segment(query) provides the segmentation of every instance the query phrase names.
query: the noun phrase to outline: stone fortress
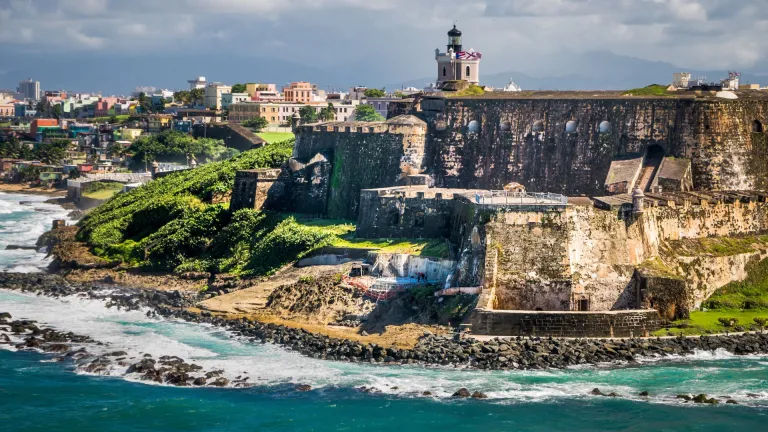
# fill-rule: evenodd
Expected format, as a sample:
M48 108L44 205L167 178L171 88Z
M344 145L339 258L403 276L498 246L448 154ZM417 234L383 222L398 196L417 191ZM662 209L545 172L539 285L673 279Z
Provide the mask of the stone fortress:
M749 266L768 257L768 246L760 237L768 228L768 176L768 142L762 125L768 120L768 95L758 90L739 90L727 99L707 91L682 91L666 96L631 96L616 92L487 92L480 96L465 96L447 91L423 94L391 104L388 120L374 123L352 122L297 125L293 158L280 170L257 170L237 173L231 208L259 208L305 213L319 217L357 220L358 238L449 238L457 265L445 284L452 287L481 287L476 309L467 319L474 333L496 335L529 334L564 336L639 336L660 328L660 321L684 317L725 284L745 278ZM746 250L714 252L690 246L702 240L731 238L753 239ZM461 43L453 29L448 37L453 46Z

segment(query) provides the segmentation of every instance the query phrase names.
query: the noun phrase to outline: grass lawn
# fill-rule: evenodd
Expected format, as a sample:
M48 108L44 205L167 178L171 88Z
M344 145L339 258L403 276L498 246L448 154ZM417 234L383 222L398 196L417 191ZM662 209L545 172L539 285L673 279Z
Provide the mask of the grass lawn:
M674 93L667 92L667 86L655 84L646 87L629 90L624 93L625 95L638 96L674 96Z
M83 196L93 199L102 200L106 200L110 198L115 194L119 192L123 189L123 185L119 183L110 184L108 182L105 186L100 188L96 190L91 191L83 192Z
M426 257L443 258L449 258L449 250L446 240L441 239L355 239L355 226L352 221L319 219L302 220L300 215L294 215L299 223L304 226L319 227L334 234L340 238L332 245L335 247L357 249L375 249L385 253L400 253Z
M764 318L768 319L768 310L717 310L702 312L703 311L692 312L689 320L676 321L669 327L664 328L653 334L655 336L668 336L669 332L676 336L681 334L688 335L695 335L715 333L736 332L735 327L742 326L747 330L756 325L753 318ZM733 318L739 321L735 326L728 328L724 327L717 319L722 317L725 318Z
M255 134L261 138L271 144L281 142L287 141L294 138L294 134L290 132L263 132Z

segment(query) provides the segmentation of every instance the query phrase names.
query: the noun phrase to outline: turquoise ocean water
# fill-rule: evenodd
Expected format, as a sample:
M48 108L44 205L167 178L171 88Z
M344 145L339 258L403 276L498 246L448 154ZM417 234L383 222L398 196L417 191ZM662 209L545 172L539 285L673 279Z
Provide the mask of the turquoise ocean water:
M126 351L129 357L176 355L209 369L222 369L230 379L247 374L255 387L247 389L202 389L165 387L140 383L116 366L107 376L90 376L77 371L72 364L50 362L46 355L0 349L0 431L392 431L473 430L492 431L581 431L604 430L627 431L768 431L768 357L739 358L723 353L701 353L692 358L645 362L616 368L598 367L560 371L492 372L416 367L384 367L312 360L271 345L256 345L232 338L222 330L174 321L150 319L140 312L124 312L107 309L99 302L78 298L55 300L0 290L0 310L62 329L88 335L108 345L87 347L91 352ZM0 250L6 243L22 244L47 228L53 218L67 213L38 203L23 203L31 198L0 194ZM46 265L41 254L0 251L0 270L33 271ZM684 405L673 397L679 393L702 393L717 397L731 396L742 405L698 406ZM460 387L484 391L490 399L482 401L455 401L448 396ZM623 396L616 400L588 395L594 387ZM293 390L296 384L312 384L313 390L304 394ZM377 388L378 394L365 394L356 389L361 386ZM645 390L653 395L647 400L636 395ZM419 397L423 391L433 392L435 397Z

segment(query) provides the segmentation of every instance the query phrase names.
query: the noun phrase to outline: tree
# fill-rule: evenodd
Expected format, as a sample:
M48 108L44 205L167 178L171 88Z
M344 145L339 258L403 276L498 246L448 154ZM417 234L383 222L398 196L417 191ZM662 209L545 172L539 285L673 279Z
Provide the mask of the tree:
M147 113L151 112L151 99L147 97L147 95L143 92L141 92L138 97L138 103L142 113Z
M314 107L309 105L306 105L300 108L299 113L301 117L301 123L303 124L316 123L318 120L318 114Z
M336 117L336 112L333 104L329 103L327 107L323 108L320 112L319 116L321 121L327 121L325 122L334 121Z
M184 90L175 92L174 93L173 97L175 101L183 104L184 105L190 105L192 101L192 95L190 91L187 91Z
M47 143L41 143L38 147L36 151L36 158L43 162L47 164L53 165L57 165L61 163L61 160L65 158L65 149L59 145Z
M204 101L204 89L200 88L197 88L190 91L190 103L194 105L202 105Z
M255 129L256 131L260 131L267 127L269 123L264 117L255 117L247 120L242 123L243 126Z
M58 120L61 118L62 114L62 109L61 105L57 104L53 105L51 110L51 114L54 118Z
M219 160L226 160L238 155L240 152L239 150L232 148L227 148L219 154Z
M365 97L370 98L382 98L386 96L386 92L384 88L380 89L368 89L364 91L364 93Z
M372 105L365 104L357 106L354 113L354 117L356 121L370 122L381 121L385 120L383 116L382 116L376 111Z
M107 149L108 154L112 157L117 157L121 156L125 153L125 149L122 144L115 142L111 142L113 143L110 143Z
M112 114L114 115L110 115L108 119L108 123L113 124L117 124L119 121L116 115Z
M245 93L246 91L246 84L234 84L231 89L231 93Z
M40 177L41 169L37 166L30 165L22 167L18 170L18 174L21 182L33 182L39 180L39 175Z

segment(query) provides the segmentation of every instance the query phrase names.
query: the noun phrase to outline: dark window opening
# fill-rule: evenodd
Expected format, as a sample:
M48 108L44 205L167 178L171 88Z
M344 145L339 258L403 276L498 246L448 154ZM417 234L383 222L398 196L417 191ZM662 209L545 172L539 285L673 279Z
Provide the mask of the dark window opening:
M443 66L443 68L442 73L443 77L447 76L447 70L445 66Z
M466 76L469 78L471 75L471 71L470 66L467 66L466 69Z
M763 133L764 131L763 125L759 120L755 120L753 123L752 128L752 132L755 133Z
M388 221L390 226L398 226L400 223L400 215L399 211L392 211L388 216Z
M581 311L589 311L590 302L589 299L582 299L578 301L578 310Z
M425 218L425 214L422 212L417 212L414 217L414 227L424 227Z

